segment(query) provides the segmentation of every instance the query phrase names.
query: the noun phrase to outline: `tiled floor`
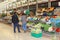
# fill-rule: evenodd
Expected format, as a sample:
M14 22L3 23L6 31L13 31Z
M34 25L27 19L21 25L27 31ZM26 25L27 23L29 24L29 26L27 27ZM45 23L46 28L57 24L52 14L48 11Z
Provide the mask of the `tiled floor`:
M35 38L31 36L29 32L25 33L21 32L21 33L16 32L18 33L13 33L13 27L2 23L0 23L0 40L52 40L50 39L45 37L39 38Z

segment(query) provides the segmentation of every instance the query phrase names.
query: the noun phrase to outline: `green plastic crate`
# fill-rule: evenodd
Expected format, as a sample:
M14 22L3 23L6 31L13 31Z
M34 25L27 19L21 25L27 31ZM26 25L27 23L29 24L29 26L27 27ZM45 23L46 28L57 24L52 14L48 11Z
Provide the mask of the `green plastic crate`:
M42 32L38 34L34 33L31 33L31 37L32 36L36 38L38 38L42 37Z

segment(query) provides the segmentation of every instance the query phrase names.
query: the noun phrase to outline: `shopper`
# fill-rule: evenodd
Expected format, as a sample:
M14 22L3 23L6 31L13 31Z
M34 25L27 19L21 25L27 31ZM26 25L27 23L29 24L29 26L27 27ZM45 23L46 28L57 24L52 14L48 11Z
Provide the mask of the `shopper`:
M43 13L43 16L47 16L47 12L45 10Z
M22 23L22 27L25 33L27 30L27 25L26 27L27 22L26 18L27 20L26 14L22 13L21 19Z
M16 12L14 11L12 14L12 23L14 27L14 33L16 33L16 29L17 27L19 34L20 32L19 20Z

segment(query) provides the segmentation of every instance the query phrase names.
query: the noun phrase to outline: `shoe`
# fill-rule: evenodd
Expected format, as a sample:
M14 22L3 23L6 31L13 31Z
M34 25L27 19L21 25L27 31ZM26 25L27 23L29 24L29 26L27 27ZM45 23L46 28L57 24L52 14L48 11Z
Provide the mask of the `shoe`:
M19 33L21 33L20 30Z
M23 32L26 33L26 31Z
M16 33L15 31L14 33Z

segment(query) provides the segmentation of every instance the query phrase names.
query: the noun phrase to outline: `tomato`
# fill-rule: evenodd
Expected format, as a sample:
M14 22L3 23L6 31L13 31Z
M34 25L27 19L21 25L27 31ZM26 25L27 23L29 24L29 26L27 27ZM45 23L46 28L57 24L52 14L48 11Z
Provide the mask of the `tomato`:
M58 28L57 27L56 32L60 32L60 28Z

